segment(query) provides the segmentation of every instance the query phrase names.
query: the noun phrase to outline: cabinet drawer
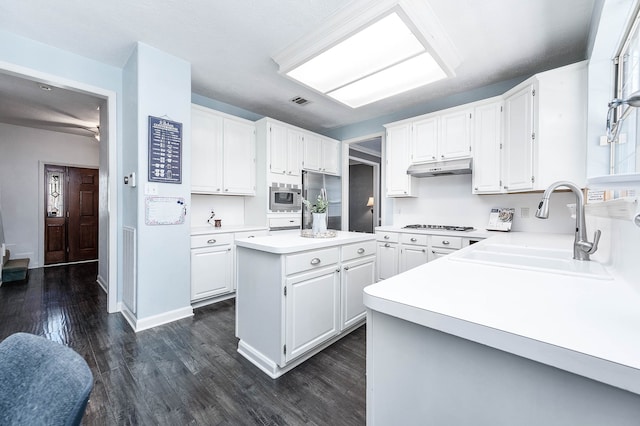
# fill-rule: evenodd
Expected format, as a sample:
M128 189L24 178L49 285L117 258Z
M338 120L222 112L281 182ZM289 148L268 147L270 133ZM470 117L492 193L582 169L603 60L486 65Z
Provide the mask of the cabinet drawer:
M265 230L248 231L238 232L234 233L235 239L244 238L250 238L264 236L270 235L269 234L268 230L264 229Z
M203 247L207 247L220 245L227 244L233 244L234 239L234 235L231 233L225 233L221 234L210 234L191 236L191 248Z
M397 243L399 239L399 234L396 232L391 232L377 231L376 234L376 240L380 241Z
M288 255L285 259L285 266L286 274L289 275L304 271L323 267L338 263L339 259L339 248L337 247L320 250L316 250L293 255Z
M462 237L457 237L441 236L435 235L431 237L431 247L437 247L455 249L460 249L462 246Z
M400 241L404 244L421 245L426 246L428 243L428 235L424 234L425 235L413 234L406 234L402 233L404 234L400 234Z
M365 241L362 242L346 245L342 247L342 262L349 260L376 254L376 241Z

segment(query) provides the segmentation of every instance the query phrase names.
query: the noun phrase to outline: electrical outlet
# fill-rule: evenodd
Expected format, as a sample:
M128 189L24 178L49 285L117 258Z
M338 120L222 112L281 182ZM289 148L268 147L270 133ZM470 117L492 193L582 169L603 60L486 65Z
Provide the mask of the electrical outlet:
M520 217L523 218L529 218L530 216L530 209L527 207L521 207L520 210Z

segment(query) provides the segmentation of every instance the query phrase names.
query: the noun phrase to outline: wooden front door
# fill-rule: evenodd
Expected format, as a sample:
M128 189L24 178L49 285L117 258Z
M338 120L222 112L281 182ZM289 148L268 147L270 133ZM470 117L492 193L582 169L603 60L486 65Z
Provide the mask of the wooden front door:
M45 264L73 262L98 259L98 169L45 165Z

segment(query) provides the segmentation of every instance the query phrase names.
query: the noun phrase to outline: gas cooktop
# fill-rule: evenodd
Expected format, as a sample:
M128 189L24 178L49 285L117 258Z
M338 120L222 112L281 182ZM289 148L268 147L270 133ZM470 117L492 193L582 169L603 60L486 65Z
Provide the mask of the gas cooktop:
M436 230L459 231L471 231L475 229L473 227L465 226L436 225L414 224L410 224L412 225L407 225L402 228L411 229L423 229Z

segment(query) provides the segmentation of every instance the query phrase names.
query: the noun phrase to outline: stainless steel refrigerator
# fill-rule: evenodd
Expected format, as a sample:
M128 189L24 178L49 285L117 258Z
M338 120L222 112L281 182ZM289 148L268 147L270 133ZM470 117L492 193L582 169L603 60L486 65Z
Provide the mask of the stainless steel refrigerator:
M304 199L309 200L313 205L319 195L326 194L329 204L327 211L328 229L341 230L342 197L341 184L341 178L338 176L333 176L315 172L303 171L302 184L302 195ZM302 229L310 229L312 225L312 216L306 207L303 206L302 213Z

